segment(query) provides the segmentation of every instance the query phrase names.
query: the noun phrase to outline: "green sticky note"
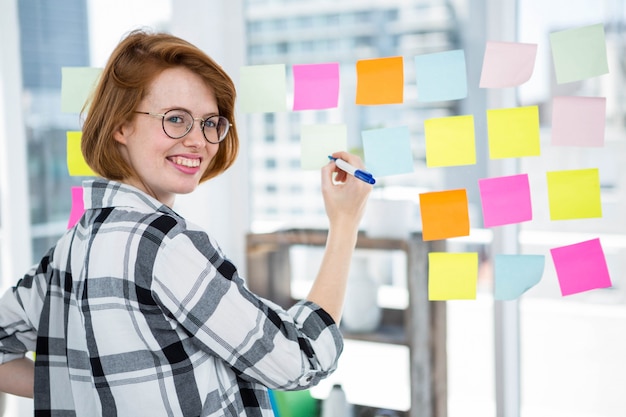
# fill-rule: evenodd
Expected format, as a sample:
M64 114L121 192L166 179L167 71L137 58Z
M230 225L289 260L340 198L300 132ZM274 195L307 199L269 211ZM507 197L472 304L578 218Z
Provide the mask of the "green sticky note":
M102 68L82 67L64 67L62 70L61 108L61 112L72 113L80 113L96 85L102 72Z
M70 177L71 176L94 176L96 175L86 162L81 151L81 146L82 132L78 131L69 131L66 133L67 139L67 164Z
M429 264L428 281L429 300L463 300L476 299L478 270L478 253L448 253L432 252L428 254Z
M609 72L604 28L602 24L597 24L550 33L550 41L556 78L558 84L573 82L606 74Z
M429 119L424 122L424 128L426 147L426 157L427 167L436 167L470 165L475 164L476 160L474 118L470 115Z
M313 170L318 169L329 163L328 156L335 152L347 150L347 127L343 124L337 124L335 125L329 124L327 125L303 125L301 129L301 167L305 170Z
M538 106L523 107L487 110L487 116L489 149L490 159L496 159L523 157L540 155L540 127Z
M599 169L581 169L577 170L554 171L547 173L548 193L551 220L583 219L584 218L597 218L602 217L601 197L599 173Z
M269 65L257 65L240 67L240 82L238 96L241 111L246 113L283 112L287 110L286 75L286 69L284 64L273 64Z

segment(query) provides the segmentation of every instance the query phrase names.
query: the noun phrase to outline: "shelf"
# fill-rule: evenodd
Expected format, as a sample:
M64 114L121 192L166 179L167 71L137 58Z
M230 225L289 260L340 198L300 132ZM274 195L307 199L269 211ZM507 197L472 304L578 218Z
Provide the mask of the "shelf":
M405 239L383 238L372 238L361 232L357 239L356 249L370 249L406 252L407 284L409 303L408 308L401 310L383 308L381 325L376 331L369 333L351 333L341 329L346 339L407 346L410 352L411 408L408 413L408 417L447 417L446 303L441 301L433 302L428 300L428 253L445 251L445 241L424 242L420 233L413 233ZM322 247L326 244L327 231L314 229L290 229L273 233L251 234L247 235L247 259L248 285L253 292L286 308L290 307L295 301L291 292L291 269L290 247L298 245Z

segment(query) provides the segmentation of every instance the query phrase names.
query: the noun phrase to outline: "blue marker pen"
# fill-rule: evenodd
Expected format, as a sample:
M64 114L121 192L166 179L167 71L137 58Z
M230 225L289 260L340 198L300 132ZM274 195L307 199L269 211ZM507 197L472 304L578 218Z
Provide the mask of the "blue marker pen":
M371 174L363 170L358 169L347 162L341 159L332 157L333 156L328 156L329 159L335 161L336 166L344 171L365 182L373 185L376 181Z

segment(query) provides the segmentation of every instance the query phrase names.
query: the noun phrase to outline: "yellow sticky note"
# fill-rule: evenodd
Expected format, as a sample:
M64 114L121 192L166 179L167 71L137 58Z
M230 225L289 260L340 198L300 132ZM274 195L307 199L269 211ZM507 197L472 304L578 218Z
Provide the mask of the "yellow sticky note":
M79 113L94 89L99 79L102 72L102 68L82 67L65 67L61 69L62 71L61 106L62 112L75 113Z
M383 58L360 60L356 62L357 80L356 105L372 105L395 104L403 103L404 76L403 57L390 57L388 58Z
M92 169L88 166L81 152L81 146L82 132L78 131L68 131L66 135L67 137L67 164L70 177L71 176L96 176Z
M577 170L555 171L547 173L548 193L549 198L550 216L551 220L583 219L584 218L597 218L602 217L601 197L599 173L599 169L581 169Z
M429 300L463 300L476 299L478 270L478 253L465 253L431 252L429 255L428 289L429 293Z
M329 163L328 156L335 152L347 150L347 126L343 124L337 124L335 125L329 124L327 125L304 125L301 129L301 167L305 170L313 170L318 169Z
M427 167L437 167L450 166L471 165L476 163L474 118L470 115L429 119L424 122L424 127L426 147L426 157Z
M487 110L488 134L490 159L496 159L523 157L540 155L540 130L538 106L527 106L523 107Z

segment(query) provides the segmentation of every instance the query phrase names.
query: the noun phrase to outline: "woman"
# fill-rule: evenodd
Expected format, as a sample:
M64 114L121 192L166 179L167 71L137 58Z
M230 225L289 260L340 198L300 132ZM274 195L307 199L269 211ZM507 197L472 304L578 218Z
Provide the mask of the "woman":
M34 397L35 410L43 415L112 416L272 416L267 389L295 390L311 387L334 370L343 345L338 328L351 256L356 242L358 227L371 186L338 170L333 162L322 168L322 192L329 221L329 232L324 258L309 296L287 311L249 292L240 276L209 235L171 210L177 194L190 193L202 182L219 175L233 164L239 146L234 118L235 90L232 82L220 66L194 46L174 36L136 31L122 40L107 63L91 101L84 124L82 150L88 164L101 178L84 182L85 215L0 301L0 391ZM362 167L360 159L342 151L332 155ZM27 351L36 351L36 364L23 357Z

